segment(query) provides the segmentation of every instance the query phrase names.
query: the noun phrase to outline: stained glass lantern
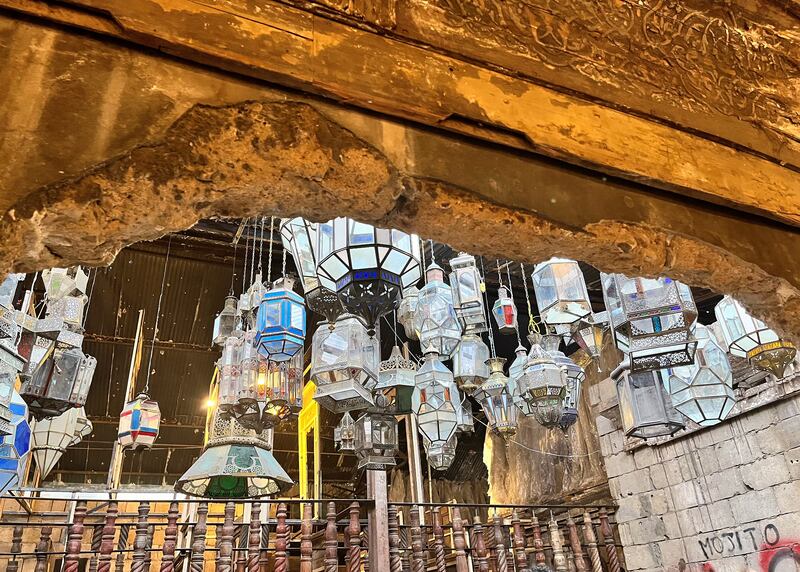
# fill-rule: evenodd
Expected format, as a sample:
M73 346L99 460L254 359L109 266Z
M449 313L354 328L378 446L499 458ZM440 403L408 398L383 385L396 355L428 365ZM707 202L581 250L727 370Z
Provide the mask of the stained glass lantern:
M32 446L32 453L39 470L41 479L45 479L60 460L67 447L71 444L74 439L76 429L78 413L78 409L71 409L58 416L37 420L31 422Z
M77 297L86 293L88 282L88 275L81 266L75 266L68 268L53 268L43 270L41 274L47 295L48 300L56 300L68 297Z
M238 388L237 397L233 410L233 415L242 426L248 429L260 431L266 426L271 426L279 421L279 409L271 408L269 402L271 391L274 386L280 387L280 364L269 361L259 353L254 344L256 336L256 330L248 330L243 336L238 365Z
M518 410L514 402L514 397L509 387L508 380L503 371L505 359L496 357L489 359L490 375L486 382L477 390L474 396L482 407L487 418L488 426L492 431L506 439L514 435L518 427Z
M219 372L218 409L221 415L228 416L233 415L238 401L241 384L241 370L240 363L243 346L243 335L242 331L237 331L232 335L227 337L223 345L221 357L217 362L217 368Z
M312 353L311 378L317 387L314 399L322 406L335 413L368 408L375 403L372 393L377 383L379 362L379 345L377 339L369 335L363 322L356 316L345 314L340 317L332 329L326 324L321 324L313 336Z
M591 314L591 306L584 278L577 261L558 258L552 258L536 266L532 274L532 280L539 314L544 322L551 325L562 324L571 324Z
M691 327L697 316L697 311L690 289L685 285L669 278L650 279L637 277L629 278L621 274L601 274L601 279L605 303L614 333L617 347L629 357L631 371L645 371L692 364L696 343L691 334Z
M472 403L467 395L463 395L461 402L461 407L457 410L458 416L457 433L461 434L472 433L474 432L474 424L475 422Z
M228 296L225 301L224 306L222 310L215 319L213 327L213 342L215 345L222 346L228 337L232 335L235 329L238 318L237 303L237 298L234 296Z
M486 318L482 288L482 280L476 265L475 257L463 252L450 260L451 271L450 280L455 311L464 329L468 331L481 332L488 330Z
M411 340L418 340L417 332L415 328L414 320L418 301L419 291L416 286L411 286L403 291L402 298L397 310L397 320L403 327L407 338Z
M355 423L349 412L345 412L339 423L334 429L334 440L338 450L343 451L355 451Z
M290 361L277 364L269 364L269 370L268 409L276 414L279 421L298 415L302 407L303 373L303 352L297 352Z
M498 290L498 297L493 306L492 313L500 333L506 335L511 335L516 334L518 325L518 314L515 304L506 287L501 285Z
M471 331L464 334L453 356L453 371L455 380L459 388L470 395L485 382L490 373L487 361L490 357L489 349L480 337Z
M288 276L275 281L272 288L265 293L260 305L257 316L256 335L256 342L260 353L273 362L283 362L288 361L299 351L303 348L306 330L306 314L303 298L292 290L294 281Z
M645 439L663 436L670 436L685 427L680 415L673 405L662 378L666 370L634 372L627 369L627 364L622 364L612 374L612 378L616 380L619 403L623 427L626 436Z
M221 499L234 499L257 498L280 493L289 489L294 484L272 454L273 428L266 428L260 433L244 428L235 419L215 415L211 428L209 440L202 454L186 472L176 481L175 490L193 497Z
M31 430L28 420L28 406L15 390L9 404L11 415L11 433L0 439L0 495L11 489L19 487L23 483L27 462L27 457L31 448Z
M439 442L433 443L426 439L423 434L423 442L426 452L426 457L429 464L433 470L443 471L449 468L455 459L458 440L457 435L453 435L447 442Z
M312 311L325 317L327 321L334 322L343 311L341 303L335 291L322 286L317 273L318 224L298 217L282 219L280 229L283 247L291 253L300 276L303 289L308 306Z
M444 281L444 273L441 267L432 262L426 272L427 282L419 293L415 317L415 327L421 346L426 349L430 349L436 352L445 359L451 356L461 341L462 328L455 311L453 304L452 290Z
M542 337L542 345L556 363L565 373L567 382L563 405L563 410L559 426L565 431L578 420L578 409L585 373L584 369L560 351L561 336L549 334Z
M370 412L362 415L355 423L355 453L358 459L358 468L370 470L385 470L396 465L395 457L398 452L398 424L396 418L392 415Z
M454 381L453 375L442 363L437 354L429 352L417 373L416 380L416 389L414 393L412 408L417 417L420 434L434 445L442 445L455 435L459 420L458 410L461 404L461 399Z
M735 404L735 398L733 388L733 373L725 351L719 346L708 328L698 323L695 327L694 336L699 341L695 357L695 363L690 366L682 366L669 370L669 389L673 406L687 418L701 426L716 425L729 415Z
M59 415L68 410L85 404L96 366L95 357L85 355L78 347L62 346L50 343L43 359L29 377L23 381L20 393L29 405L31 413L36 420ZM46 341L40 338L35 343Z
M546 427L554 427L559 425L564 411L564 398L566 394L567 383L566 372L555 361L541 344L541 337L536 334L529 336L531 346L522 375L517 381L517 388L520 397L528 407L523 408L523 413L533 417L542 425Z
M605 333L608 328L608 321L606 312L602 312L589 315L580 319L573 324L572 332L572 338L584 351L591 358L596 360L600 357Z
M715 307L715 315L730 353L734 356L748 359L753 366L771 373L779 378L783 376L785 369L793 360L796 354L796 348L791 342L783 339L763 322L753 317L735 300L729 296L725 296Z
M328 223L318 225L318 258L317 272L322 286L336 292L345 310L364 319L369 328L373 329L379 317L396 309L399 304L402 290L415 284L421 276L419 240L417 236L396 230L381 229L347 218L338 218Z
M375 392L385 393L394 392L395 414L410 414L412 398L415 387L415 378L417 371L416 364L412 360L404 358L399 347L395 345L388 359L380 362L379 367L378 383L375 387Z
M121 446L133 450L144 448L150 449L158 436L161 417L160 409L157 402L153 400L145 393L139 393L133 400L126 403L121 413L118 434L118 440Z

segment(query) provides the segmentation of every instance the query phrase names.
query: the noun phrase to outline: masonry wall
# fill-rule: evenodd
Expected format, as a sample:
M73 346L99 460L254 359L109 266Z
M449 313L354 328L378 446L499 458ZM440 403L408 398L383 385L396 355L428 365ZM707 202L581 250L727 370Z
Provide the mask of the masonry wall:
M629 571L750 571L779 572L800 570L800 392L800 376L796 374L780 382L774 380L739 402L731 417L716 427L691 431L656 444L625 439L619 420L614 381L608 378L594 387L591 396L594 405L603 413L596 418L612 496L620 504L616 517Z

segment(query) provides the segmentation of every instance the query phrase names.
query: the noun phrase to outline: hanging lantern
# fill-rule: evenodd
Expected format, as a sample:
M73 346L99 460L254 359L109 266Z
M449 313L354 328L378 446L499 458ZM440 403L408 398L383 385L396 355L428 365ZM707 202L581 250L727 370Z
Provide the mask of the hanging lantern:
M473 406L468 396L464 395L461 400L461 407L457 410L458 416L457 433L462 434L473 433L475 420L474 419Z
M498 290L498 298L494 303L492 312L496 322L499 333L506 335L511 335L516 333L517 329L517 318L518 314L515 304L506 287L501 285Z
M236 328L238 318L237 303L237 298L234 296L227 296L222 311L216 316L213 327L213 344L221 346L225 343L226 339L231 336Z
M322 406L335 413L368 408L375 403L372 394L377 383L379 362L379 345L377 339L369 335L362 321L354 316L346 314L340 317L333 328L321 323L313 337L312 352L311 378L317 387L314 399Z
M729 415L735 403L732 370L725 351L719 346L708 328L698 323L695 327L694 335L698 342L694 365L674 368L669 371L669 389L673 406L686 417L701 426L716 425Z
M141 448L150 449L158 436L161 417L160 409L157 402L151 400L147 393L141 392L133 400L126 403L121 413L118 434L118 441L123 448L129 448L134 451Z
M482 280L476 265L475 257L463 252L450 260L451 271L450 278L454 307L459 320L466 331L481 332L488 330L482 292Z
M545 335L542 339L542 346L549 354L566 375L566 390L564 396L563 409L559 425L564 432L578 420L578 408L583 382L586 376L584 369L560 351L561 336L555 335Z
M379 318L397 308L402 290L415 284L421 276L419 238L397 230L381 229L347 218L339 218L318 226L318 257L317 272L322 286L336 292L345 310L363 318L369 327L373 328Z
M74 438L76 429L78 409L71 409L58 416L35 420L31 423L32 445L31 449L42 480L48 476Z
M13 314L0 305L0 436L11 434L13 429L11 424L13 415L10 409L10 405L18 373L23 369L25 362L15 350L18 337L18 327L13 320Z
M398 452L398 426L396 418L392 415L370 412L362 415L355 423L355 452L358 459L358 468L369 470L385 470L396 465L395 457Z
M19 487L23 483L27 462L27 457L31 448L31 430L28 420L28 406L15 390L9 404L11 416L11 432L0 439L0 495L4 494L7 490Z
M343 451L355 451L355 423L349 412L345 412L339 423L334 429L334 440L338 450Z
M227 337L223 345L222 354L217 363L219 375L218 409L221 415L228 416L234 415L234 409L238 403L241 386L241 373L240 364L243 345L243 332L236 330L232 335Z
M248 330L243 337L239 357L238 370L239 374L237 399L233 409L233 415L239 424L246 428L260 432L264 427L271 426L279 421L278 409L270 408L270 399L273 386L280 386L279 363L270 362L259 353L255 346L256 330Z
M416 286L411 286L403 291L402 298L397 310L397 320L403 327L407 338L411 340L418 340L418 338L414 323L414 319L418 301L419 291Z
M78 444L92 433L93 429L93 425L86 414L84 406L77 409L77 413L76 417L75 430L72 441L70 442L69 446L73 446Z
M335 291L322 286L317 273L318 224L297 217L282 219L280 230L283 245L292 255L301 278L303 289L308 306L312 311L325 317L328 322L334 322L343 311L341 303Z
M778 378L782 377L786 367L793 361L796 354L796 348L792 343L779 337L777 333L760 320L754 318L735 300L729 296L725 296L715 307L715 314L726 343L731 354L737 357L747 358L753 366L773 374Z
M415 380L417 386L413 396L413 403L412 408L417 417L420 434L433 445L444 445L455 433L458 425L461 400L454 382L453 374L444 366L436 353L430 353L425 356L425 361L418 371Z
M463 335L460 342L453 355L453 371L455 380L459 388L470 395L483 384L489 376L489 367L486 362L490 357L489 349L478 335L470 331Z
M584 278L577 261L558 258L552 258L547 261L536 265L531 276L532 280L538 309L542 320L549 325L564 324L571 324L591 314L591 306Z
M273 362L285 362L303 348L306 329L306 312L302 297L292 291L294 280L288 276L275 281L272 288L265 293L258 310L256 332L256 342L260 353Z
M432 443L423 434L423 442L426 452L426 457L429 464L433 470L443 471L449 468L455 459L456 451L458 440L457 435L453 435L448 441Z
M670 436L685 427L680 415L673 406L668 392L662 380L663 370L633 372L628 369L628 364L624 362L610 376L616 380L619 403L623 427L626 436L645 439L663 436Z
M14 303L14 298L20 282L25 278L25 273L11 273L6 275L4 279L0 283L0 307L4 308L5 310L13 313Z
M68 410L85 404L96 366L95 357L85 355L78 347L60 347L55 344L50 344L43 359L29 377L21 376L24 380L19 392L29 405L31 414L38 420L59 415Z
M302 408L303 374L303 352L298 351L289 362L271 365L269 379L269 408L275 410L279 421L298 416Z
M280 493L289 489L294 484L272 454L273 428L267 427L259 434L242 426L236 420L215 414L210 437L202 454L175 484L176 491L195 497L219 499L235 499L256 498Z
M599 359L602 348L604 335L608 327L607 312L601 312L584 317L574 323L571 332L572 338L586 353L590 358L595 360Z
M380 362L379 369L378 381L375 387L375 393L381 393L394 392L394 414L401 414L410 413L413 393L415 388L416 364L411 360L404 358L399 347L394 345L389 359Z
M520 377L523 376L525 364L527 360L527 349L521 344L515 349L515 356L516 356L509 369L509 384L516 384Z
M419 293L415 316L415 328L422 348L429 349L448 359L453 353L461 340L462 328L457 318L453 304L452 290L444 281L444 271L433 262L428 268L426 274L427 282Z
M535 334L529 337L531 348L525 363L523 374L517 381L517 386L520 397L529 406L522 410L524 414L532 416L542 425L546 427L554 427L559 425L564 411L564 400L567 385L566 372L556 364L551 355L540 345L541 337Z
M518 427L518 410L513 400L513 396L508 385L508 380L503 371L505 359L496 357L488 359L491 372L489 378L476 392L474 396L482 407L487 417L488 427L495 433L506 439L514 435Z
M604 299L614 333L617 347L630 358L631 371L635 372L687 365L693 362L696 342L691 335L690 328L697 316L697 310L690 290L687 286L669 278L650 279L637 277L629 278L621 274L601 274Z

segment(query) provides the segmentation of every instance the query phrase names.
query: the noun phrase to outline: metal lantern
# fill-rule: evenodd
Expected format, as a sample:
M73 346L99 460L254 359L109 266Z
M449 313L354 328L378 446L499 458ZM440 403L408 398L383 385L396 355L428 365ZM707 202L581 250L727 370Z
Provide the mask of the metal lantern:
M349 412L345 412L339 423L334 429L334 440L338 450L343 451L355 451L355 423Z
M268 383L268 407L270 415L275 414L279 421L298 415L302 407L303 375L303 352L297 352L290 361L277 364L269 364Z
M551 325L562 324L570 324L591 314L591 306L586 285L583 275L577 262L573 260L557 258L553 258L537 265L531 275L539 314L544 322Z
M771 373L779 378L783 376L785 369L793 360L796 354L796 347L790 342L783 339L763 322L753 317L735 300L729 296L725 296L715 307L715 314L729 351L734 356L748 359L753 366Z
M50 473L74 439L77 423L78 409L71 409L60 415L31 422L32 445L31 449L40 474L41 479L45 479Z
M726 352L719 346L708 328L698 323L695 327L694 334L698 342L694 365L677 367L669 370L669 389L673 405L679 412L700 426L710 426L719 423L729 415L735 404L732 369L728 361Z
M73 446L78 444L92 433L93 429L93 425L86 414L84 406L77 409L75 429L72 441L70 442L69 446Z
M2 307L9 311L12 311L14 306L14 298L19 284L25 277L25 273L11 273L6 275L4 279L0 283L0 307Z
M412 398L415 387L415 378L417 371L416 364L412 360L404 358L399 347L395 345L388 359L380 362L379 367L378 381L375 387L375 392L384 393L394 391L394 413L399 414L410 413Z
M420 247L418 237L398 230L381 229L347 218L337 218L328 223L318 225L318 258L317 272L322 286L336 292L345 310L363 318L371 329L381 316L397 308L402 290L415 284L421 276L420 261Z
M518 313L515 304L506 287L501 285L498 290L498 297L493 306L492 313L500 333L506 335L516 334L517 328Z
M396 418L392 415L369 412L361 416L355 423L355 453L359 461L357 468L371 470L385 470L396 465L395 456L398 452L398 424Z
M312 351L311 378L317 387L314 399L322 406L335 413L368 408L375 403L372 393L377 383L379 362L379 345L377 339L369 335L362 321L355 316L345 314L340 317L332 328L325 324L321 324L313 336Z
M157 402L153 401L146 393L141 392L133 400L126 403L121 413L118 434L118 440L121 446L133 450L144 448L150 449L158 436L161 417L160 409Z
M273 385L279 385L278 376L279 363L269 362L255 347L256 330L248 330L243 336L238 365L238 389L236 401L233 409L233 415L242 426L248 429L260 431L266 426L271 426L279 420L278 413L269 407L270 393Z
M427 460L432 469L442 471L447 470L455 459L456 451L458 440L457 435L453 435L448 441L432 443L423 435L423 444L425 448Z
M646 439L661 436L669 436L684 428L684 424L680 415L673 406L668 392L662 380L663 370L635 372L629 370L627 362L623 362L610 376L616 380L619 403L623 427L626 436Z
M455 311L464 329L468 331L483 332L489 328L486 319L482 289L482 280L476 265L475 257L463 252L450 260L451 272L449 276Z
M10 425L11 429L10 434L0 438L0 495L13 488L18 487L23 483L27 462L27 457L31 448L31 430L28 420L28 408L25 402L15 390L9 404L11 419Z
M521 343L515 350L515 358L509 368L509 382L515 385L524 372L524 367L527 360L527 355L528 351Z
M455 380L461 390L470 394L483 384L489 376L490 371L486 361L490 358L489 349L480 337L476 333L468 332L462 336L461 341L453 355L453 371Z
M571 332L572 339L584 350L589 357L596 360L600 357L605 333L608 328L607 312L602 312L589 315L576 321L573 325Z
M578 420L578 408L583 382L586 376L584 369L558 349L562 338L557 335L545 335L542 340L542 345L561 369L565 372L567 382L563 405L563 410L559 425L564 432Z
M273 362L282 362L289 361L298 351L302 350L306 332L306 313L303 298L292 290L294 281L291 277L285 277L275 281L272 288L265 293L258 310L255 341L259 348L259 352Z
M61 347L56 343L50 343L43 359L36 367L29 376L22 375L23 380L20 393L28 404L32 415L38 420L59 415L68 410L85 404L96 366L95 357L85 355L78 347ZM45 338L37 338L36 343L45 342Z
M420 434L431 443L435 445L442 445L455 435L458 424L461 401L452 373L443 365L437 354L429 352L417 373L416 380L416 389L414 393L412 408L417 417Z
M25 362L15 349L16 341L16 325L10 312L2 313L6 310L0 306L0 436L9 435L12 431L11 423L13 415L10 409L10 405L18 373L23 369ZM4 338L4 332L10 332L14 332L14 337L9 336ZM3 328L3 323L6 319L10 323L7 329Z
M41 274L47 295L48 300L56 300L68 297L77 297L86 293L88 282L88 275L80 265L68 268L52 268L43 270Z
M516 433L518 426L518 409L514 403L512 391L509 387L509 381L503 370L506 359L495 357L488 360L491 371L490 376L482 386L476 391L474 396L481 405L487 417L488 427L495 433L505 438L509 438Z
M229 416L234 414L234 409L238 403L241 383L241 371L240 364L243 347L243 332L236 330L232 335L227 337L223 345L221 357L217 362L217 367L219 375L218 409L220 414Z
M541 337L535 334L530 336L531 348L525 363L523 374L517 381L517 389L521 398L528 407L523 408L523 413L533 417L542 425L546 427L554 427L559 425L564 411L564 398L566 394L567 381L566 372L541 345Z
M461 407L457 410L458 416L457 433L473 433L475 420L474 417L472 404L468 396L464 395L461 401Z
M318 225L301 217L282 219L280 230L283 245L292 255L301 278L301 283L309 309L325 317L327 321L334 322L344 310L335 291L322 286L317 273L317 252L318 244L317 233Z
M403 326L406 337L412 340L418 340L418 338L414 323L414 319L418 301L419 291L416 286L411 286L403 291L402 298L397 310L397 321Z
M697 316L697 310L690 290L687 286L669 278L648 279L639 277L629 278L621 274L601 274L601 279L605 303L614 333L617 347L629 357L631 372L653 370L692 364L696 343L691 334L691 327Z
M415 316L415 327L422 349L436 352L445 359L451 356L461 341L462 328L455 311L453 304L452 290L444 281L444 273L441 267L432 262L426 272L427 282L419 293Z
M213 327L213 342L215 345L222 346L228 337L232 335L236 327L238 316L237 305L238 299L234 296L227 296L222 310L215 319Z

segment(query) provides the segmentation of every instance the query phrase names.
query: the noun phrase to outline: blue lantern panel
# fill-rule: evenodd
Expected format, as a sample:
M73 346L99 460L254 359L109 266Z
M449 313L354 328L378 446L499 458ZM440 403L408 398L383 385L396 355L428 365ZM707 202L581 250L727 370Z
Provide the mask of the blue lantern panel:
M31 448L31 430L27 419L28 415L28 409L26 404L15 390L9 408L12 415L11 423L13 430L12 434L5 436L0 441L0 495L22 483L27 462L27 456Z
M265 293L259 308L257 316L257 324L256 343L259 352L265 357L275 362L287 362L299 351L303 348L306 331L306 311L302 297L296 293L286 288L276 288Z

